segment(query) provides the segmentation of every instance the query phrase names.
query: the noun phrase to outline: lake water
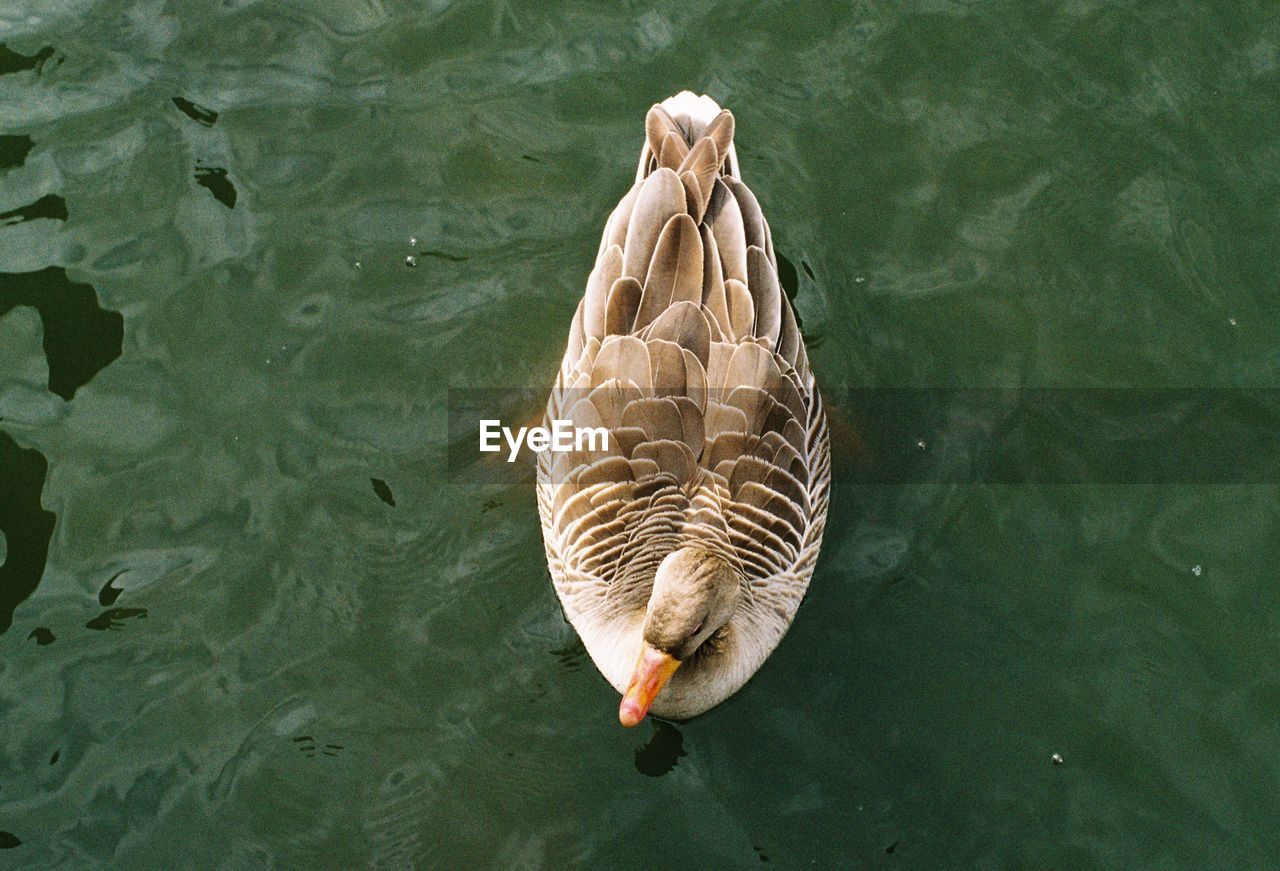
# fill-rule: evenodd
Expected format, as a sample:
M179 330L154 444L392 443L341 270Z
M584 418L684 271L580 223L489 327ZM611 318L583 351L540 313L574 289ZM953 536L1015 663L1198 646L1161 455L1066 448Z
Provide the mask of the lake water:
M0 637L0 866L17 868L510 867L1260 868L1280 866L1280 273L1280 13L1266 2L566 3L220 0L2 0L0 7ZM823 556L791 633L750 683L726 703L691 722L618 726L616 699L563 619L549 582L529 476L485 478L450 450L450 397L482 388L535 394L510 406L531 416L553 375L607 215L631 181L648 106L685 87L709 93L735 112L744 176L761 200L831 413L836 480Z

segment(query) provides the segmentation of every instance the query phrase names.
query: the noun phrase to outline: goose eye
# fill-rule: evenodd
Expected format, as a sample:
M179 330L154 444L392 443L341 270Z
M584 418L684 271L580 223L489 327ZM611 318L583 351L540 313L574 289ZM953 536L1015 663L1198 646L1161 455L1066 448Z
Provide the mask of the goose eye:
M696 636L701 629L704 624L700 621L693 629L690 634L690 637Z

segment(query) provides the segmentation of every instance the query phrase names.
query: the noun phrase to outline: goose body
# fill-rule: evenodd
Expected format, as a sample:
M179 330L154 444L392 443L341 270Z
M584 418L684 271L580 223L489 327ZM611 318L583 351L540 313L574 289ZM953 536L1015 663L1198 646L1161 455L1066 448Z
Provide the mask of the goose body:
M577 451L539 454L537 489L545 549L555 589L566 614L602 675L624 696L619 717L632 726L648 712L681 719L704 712L737 691L768 657L789 627L813 573L826 515L831 476L826 418L790 303L781 291L770 232L756 198L742 180L733 143L734 117L709 98L685 91L650 109L635 182L609 218L547 407L547 419L608 430L608 444Z

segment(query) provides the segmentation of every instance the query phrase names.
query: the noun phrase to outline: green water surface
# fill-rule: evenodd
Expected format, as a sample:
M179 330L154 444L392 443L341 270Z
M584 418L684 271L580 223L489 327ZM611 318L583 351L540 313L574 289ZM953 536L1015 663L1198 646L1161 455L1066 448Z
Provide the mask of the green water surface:
M1280 360L1280 7L1271 2L555 2L409 0L0 0L0 796L0 868L554 868L765 867L1280 868L1280 462L1273 461ZM549 386L607 214L631 182L648 106L685 87L709 93L735 113L743 172L768 216L831 414L836 475L824 553L791 633L743 692L693 722L619 727L616 699L565 622L550 587L529 480L477 483L448 461L449 390ZM869 458L860 452L860 391L900 388L1062 388L1071 449L1028 451L938 393L931 425ZM1248 447L1136 482L1117 481L1111 439L1165 425L1169 409L1116 421L1115 398L1137 388L1262 388L1211 419L1263 453L1256 474L1233 476ZM1004 455L1071 472L996 483L978 467L994 444ZM868 462L890 469L928 457L938 474L871 481L848 471ZM1074 388L1110 390L1102 412Z

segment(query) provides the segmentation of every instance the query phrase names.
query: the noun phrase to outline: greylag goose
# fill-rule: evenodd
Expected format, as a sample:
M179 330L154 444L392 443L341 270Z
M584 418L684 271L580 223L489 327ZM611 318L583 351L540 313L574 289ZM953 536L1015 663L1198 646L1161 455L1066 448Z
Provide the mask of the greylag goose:
M570 421L574 427L604 428L609 437L573 451L539 453L537 480L539 510L549 568L562 608L600 672L623 696L618 713L623 726L637 725L648 712L675 720L695 716L718 704L744 685L783 638L806 591L819 550L828 505L830 462L826 418L789 300L781 293L771 235L756 198L742 180L733 142L734 117L710 98L685 91L649 109L636 180L608 221L548 404L545 422Z

